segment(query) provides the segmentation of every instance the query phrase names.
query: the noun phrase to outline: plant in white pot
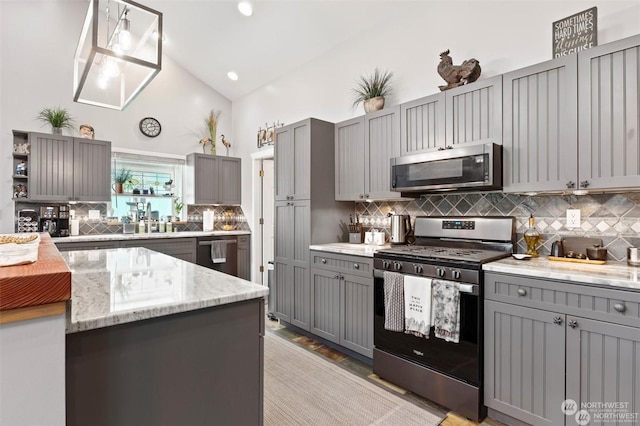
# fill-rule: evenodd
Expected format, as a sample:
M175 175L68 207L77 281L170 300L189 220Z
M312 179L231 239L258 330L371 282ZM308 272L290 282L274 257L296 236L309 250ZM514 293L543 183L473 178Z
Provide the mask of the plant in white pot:
M36 117L39 120L52 126L52 133L57 134L62 134L62 129L67 129L71 131L74 129L74 120L73 118L66 108L57 107L53 108L45 108L40 111Z
M353 106L356 107L362 102L365 110L366 114L367 113L382 109L384 106L385 97L391 93L391 87L390 83L393 73L386 70L383 72L376 67L372 75L364 75L358 80L354 89L355 95Z

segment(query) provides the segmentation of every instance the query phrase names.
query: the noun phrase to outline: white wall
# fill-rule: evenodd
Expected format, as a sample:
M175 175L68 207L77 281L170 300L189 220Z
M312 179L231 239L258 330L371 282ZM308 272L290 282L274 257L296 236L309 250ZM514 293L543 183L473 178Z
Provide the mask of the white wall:
M437 86L445 83L436 72L440 52L450 48L455 65L470 57L478 59L482 68L481 79L552 59L552 22L594 6L598 6L598 43L603 44L636 34L640 31L640 4L637 0L627 1L543 1L513 0L509 1L416 1L396 19L390 20L385 26L363 34L360 38L349 41L321 58L233 103L233 132L240 148L238 153L246 164L251 153L256 151L256 132L259 126L279 120L287 124L309 117L337 122L364 114L361 106L355 111L352 107L352 87L361 74L371 72L376 66L394 72L393 95L386 101L391 105L415 99L438 92ZM250 193L251 178L243 175L243 208L248 217L249 223L253 223ZM394 8L394 2L381 2L381 7Z
M33 119L43 107L65 106L76 119L76 124L88 123L95 128L96 138L111 141L113 147L182 155L202 151L198 141L205 133L194 136L193 132L204 130L204 118L211 109L222 110L218 133L228 135L233 142L231 101L206 85L164 55L162 70L144 91L122 112L76 103L72 99L73 58L88 4L85 0L0 0L0 171L0 232L13 232L12 181L10 177L12 141L12 129L31 131L50 132L50 128ZM146 116L155 117L162 123L162 133L153 139L142 136L138 128L139 121ZM218 140L218 149L225 149ZM229 154L234 155L233 145Z

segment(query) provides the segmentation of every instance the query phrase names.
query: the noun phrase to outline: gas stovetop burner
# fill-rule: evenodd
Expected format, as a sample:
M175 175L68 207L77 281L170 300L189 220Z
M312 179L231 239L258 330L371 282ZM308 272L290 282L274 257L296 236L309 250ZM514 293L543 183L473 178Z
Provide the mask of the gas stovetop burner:
M407 256L416 259L443 259L482 263L493 259L505 257L505 253L500 251L473 249L444 247L420 246L398 246L378 251L377 254L384 256L386 254Z

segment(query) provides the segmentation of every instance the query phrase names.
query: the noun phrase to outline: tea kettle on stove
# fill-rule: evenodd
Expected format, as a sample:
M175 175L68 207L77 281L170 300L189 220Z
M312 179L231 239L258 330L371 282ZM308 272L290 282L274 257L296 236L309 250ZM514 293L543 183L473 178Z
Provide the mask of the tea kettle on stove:
M397 215L389 212L388 217L391 217L391 231L390 240L391 244L406 244L408 237L411 231L411 223L409 215Z

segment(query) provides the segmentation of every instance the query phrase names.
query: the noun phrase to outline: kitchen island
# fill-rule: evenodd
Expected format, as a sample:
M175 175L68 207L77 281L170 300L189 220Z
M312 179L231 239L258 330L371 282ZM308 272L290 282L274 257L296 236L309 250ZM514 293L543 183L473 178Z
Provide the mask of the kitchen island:
M103 250L66 252L62 254L72 273L72 294L67 316L66 357L66 405L68 425L212 424L262 424L263 370L264 297L268 294L268 288L143 248L122 248Z

